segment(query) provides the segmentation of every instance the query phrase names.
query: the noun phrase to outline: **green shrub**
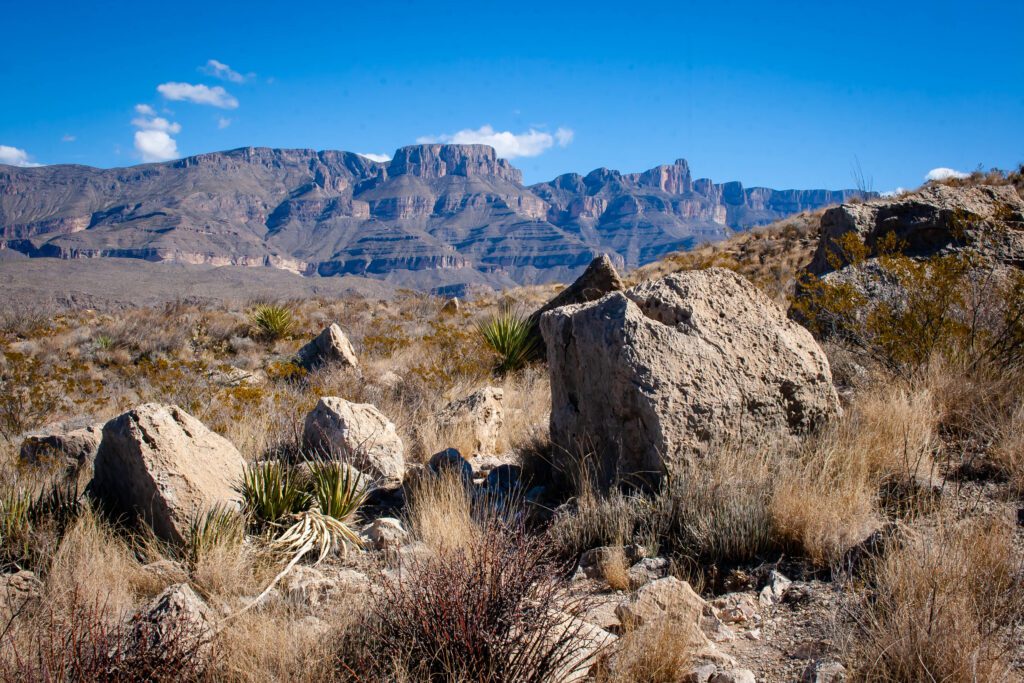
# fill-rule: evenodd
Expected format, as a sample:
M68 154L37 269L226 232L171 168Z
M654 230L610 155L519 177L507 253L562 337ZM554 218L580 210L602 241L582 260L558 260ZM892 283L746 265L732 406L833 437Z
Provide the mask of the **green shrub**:
M348 522L366 499L367 489L363 476L345 463L338 461L312 461L310 465L310 481L314 502L321 512L341 522Z
M261 304L251 312L250 319L255 335L268 340L273 341L289 337L295 328L295 321L292 310L287 306L279 304Z
M479 325L479 330L485 341L498 355L499 359L495 369L502 374L517 370L524 366L536 353L538 342L536 336L532 334L532 326L528 317L520 314L510 304L502 304L498 313Z

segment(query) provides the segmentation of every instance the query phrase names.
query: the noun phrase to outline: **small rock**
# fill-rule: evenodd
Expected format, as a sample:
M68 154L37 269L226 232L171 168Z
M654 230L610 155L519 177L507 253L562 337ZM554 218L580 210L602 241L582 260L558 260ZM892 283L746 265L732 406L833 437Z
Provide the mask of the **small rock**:
M766 585L762 589L759 595L759 600L762 605L769 606L780 601L788 587L793 583L778 571L770 571Z
M709 683L756 683L756 678L753 672L747 669L731 669L733 670L719 672L715 674L709 679Z
M650 583L639 589L635 595L621 603L616 609L616 614L624 625L639 626L668 616L675 619L680 619L696 623L708 607L707 603L697 594L687 582L671 577L667 577Z
M629 570L630 583L634 586L641 586L652 581L657 580L666 576L669 568L669 560L665 558L657 557L655 558L643 558L631 566Z
M43 583L32 571L22 570L15 573L0 576L0 615L10 616L21 610L25 604L39 599L42 595Z
M713 675L715 675L717 668L714 664L708 663L704 663L695 667L685 674L681 679L681 683L708 683Z
M194 642L198 647L196 655L204 658L209 656L211 643L214 635L215 614L199 597L188 584L183 583L170 586L154 599L146 609L137 614L134 624L134 638L147 638L151 645L160 646L174 642Z
M21 462L36 464L55 458L65 460L75 467L80 468L91 465L95 458L102 439L103 423L91 424L78 420L48 426L41 430L27 434L21 445L19 455Z
M436 474L440 474L449 471L453 471L458 472L462 479L467 482L473 481L473 470L472 466L461 454L456 448L448 448L431 456L428 465L429 469Z
M453 297L445 302L441 309L441 312L449 314L458 312L460 309L460 302L457 297Z
M320 570L316 568L297 564L284 578L280 584L283 597L294 606L304 608L315 608L327 602L331 594L336 591L338 587L336 582L328 577Z
M800 679L801 683L841 683L846 681L846 668L838 662L831 660L822 660L811 662L804 670Z
M756 641L760 641L762 637L762 633L760 628L754 628L744 634L744 637L749 640Z
M722 620L727 623L743 624L753 619L757 613L757 604L751 595L743 593L734 593L714 599L711 604L717 609Z
M518 465L506 464L502 464L490 471L485 480L484 486L488 491L501 497L505 497L510 495L519 489L522 470Z
M312 369L321 365L332 363L354 368L358 367L358 360L351 344L339 325L333 323L320 333L317 337L300 349L297 355L299 365L307 369Z
M373 521L363 532L368 546L375 550L385 550L397 548L404 544L409 537L400 520L390 517L382 517Z

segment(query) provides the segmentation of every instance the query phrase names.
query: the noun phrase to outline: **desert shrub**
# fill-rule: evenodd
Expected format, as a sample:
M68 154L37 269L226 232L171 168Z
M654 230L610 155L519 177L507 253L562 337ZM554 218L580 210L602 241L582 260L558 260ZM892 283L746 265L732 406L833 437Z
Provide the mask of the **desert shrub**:
M690 680L690 670L696 653L702 645L704 640L695 620L664 618L636 628L628 628L617 643L614 652L597 674L596 679L599 683L681 683Z
M61 376L36 357L8 350L3 353L5 362L0 365L0 436L11 443L21 434L41 426L55 414L62 405L67 390L75 387L60 383Z
M296 326L293 310L289 307L281 304L262 304L255 307L250 314L250 320L255 336L271 341L289 338Z
M538 339L532 332L532 326L528 317L517 312L511 304L503 303L500 307L498 313L488 318L479 325L480 334L488 345L499 357L495 368L497 372L503 374L520 369L535 355Z
M189 521L185 536L184 558L191 567L196 567L210 554L221 548L231 548L238 552L245 536L245 519L235 510L221 505L208 510L194 512Z
M1013 523L1003 519L979 518L957 522L945 518L932 527L911 532L904 544L876 559L869 591L853 608L848 643L857 680L912 683L918 681L993 682L1011 680L1010 641L1024 611L1024 588L1020 576L1021 567L1013 552Z
M202 680L204 659L199 653L204 647L203 634L185 622L179 622L158 632L154 626L141 619L124 621L103 604L72 594L66 606L43 605L26 627L26 634L8 630L0 656L0 680L13 683L27 680L58 683L134 683Z
M342 650L341 667L354 680L404 680L504 682L555 682L586 665L582 648L588 644L587 629L579 618L585 605L568 594L566 583L544 552L542 539L528 534L521 527L492 522L473 547L452 549L404 563L394 581L384 581L371 599L369 615Z
M20 487L9 488L0 494L0 566L11 568L44 569L66 530L77 518L83 509L76 481L55 481L45 484L35 493Z

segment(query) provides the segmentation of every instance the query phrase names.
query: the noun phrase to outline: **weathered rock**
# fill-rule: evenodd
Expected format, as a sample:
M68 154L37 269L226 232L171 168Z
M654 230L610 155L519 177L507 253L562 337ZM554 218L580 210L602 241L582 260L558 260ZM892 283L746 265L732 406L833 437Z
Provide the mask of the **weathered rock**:
M681 678L681 683L708 683L712 676L716 674L717 668L714 664L708 663L703 663L694 667Z
M404 446L393 423L372 405L353 403L337 397L323 397L306 417L303 438L304 448L344 460L373 479L380 486L391 487L400 485L405 471Z
M53 458L64 460L79 468L90 466L94 460L102 438L103 423L89 423L81 421L71 421L53 425L27 435L21 445L19 456L23 462L34 464Z
M753 672L747 669L732 669L730 670L718 672L711 676L708 683L756 683L756 678Z
M826 356L807 330L787 319L781 310L747 280L728 270L715 268L674 274L589 303L554 309L540 319L548 350L552 394L551 435L558 452L575 453L583 446L594 451L604 483L620 476L655 479L670 468L711 452L716 445L764 440L790 439L823 425L841 410Z
M466 482L472 482L473 478L473 470L472 466L461 454L456 448L447 448L433 455L428 462L428 466L431 472L438 474L450 471L454 471Z
M447 300L441 309L442 313L450 314L458 312L460 309L460 301L457 296Z
M354 569L342 568L329 572L317 567L297 565L281 581L281 594L288 603L295 607L307 609L321 608L337 602L342 596L352 596L367 593L370 589L370 579L364 574Z
M375 550L386 550L400 547L408 540L408 534L400 520L390 517L382 517L375 520L364 530L363 534L369 547Z
M759 600L762 605L771 605L780 602L785 592L792 583L789 579L776 570L770 570L766 584L759 594Z
M22 570L11 574L0 575L0 617L7 618L18 613L29 603L40 599L43 589L43 584L33 571Z
M191 515L219 506L236 506L240 498L235 486L242 480L245 463L237 449L228 441L210 430L198 420L176 406L143 404L108 422L103 429L103 437L95 462L90 491L114 509L139 517L152 527L157 536L170 542L182 542Z
M497 451L501 430L504 422L502 402L505 394L501 388L485 387L463 398L450 403L438 413L438 425L452 429L464 429L471 433L474 443L474 454L492 454Z
M583 273L570 285L564 289L530 316L529 321L532 329L531 334L536 338L537 357L545 357L546 348L541 337L540 320L543 314L551 310L564 306L595 301L612 291L621 291L625 289L625 285L607 254L602 254L594 259Z
M846 672L846 668L841 664L833 660L822 660L809 663L803 672L800 681L802 683L841 683L847 679Z
M583 572L587 579L604 579L604 568L610 564L620 559L628 566L638 562L645 554L644 547L637 545L631 545L624 547L604 546L590 549L582 553L578 562L578 570Z
M134 636L139 639L144 638L148 640L151 647L169 648L172 643L177 647L188 646L196 646L195 656L205 659L210 653L216 620L216 616L213 612L188 584L183 583L169 586L138 614L134 623Z
M884 198L856 204L844 204L826 211L821 218L821 239L807 272L819 275L848 266L846 251L837 244L846 234L854 233L867 246L869 257L876 256L877 243L891 233L907 246L903 252L911 256L928 256L938 253L948 253L965 248L973 248L996 262L1024 266L1024 229L990 230L995 226L1019 226L1024 219L1024 201L1013 186L950 186L942 184L931 184L916 192L894 198Z
M629 572L630 583L634 586L641 586L647 583L663 578L667 575L670 563L668 559L661 557L645 558L638 561L630 567Z
M666 617L679 620L685 623L697 624L705 611L710 609L708 605L692 588L687 582L671 577L667 577L647 584L638 590L634 595L620 603L616 610L616 614L623 625L642 626Z
M508 496L521 488L522 467L511 464L502 464L490 470L485 479L484 486L491 493L500 496Z
M590 673L603 651L614 644L618 637L597 626L572 615L564 614L564 618L545 635L554 642L566 634L575 635L571 658L553 679L566 683L578 683L590 679Z
M304 368L311 369L321 365L333 363L348 367L358 367L358 360L351 344L339 325L332 323L315 338L299 350L297 356L299 364Z

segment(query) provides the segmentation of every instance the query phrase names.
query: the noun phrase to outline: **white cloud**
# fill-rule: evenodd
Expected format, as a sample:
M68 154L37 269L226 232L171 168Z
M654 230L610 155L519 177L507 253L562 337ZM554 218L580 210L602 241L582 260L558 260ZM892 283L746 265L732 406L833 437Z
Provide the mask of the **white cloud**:
M76 140L77 139L75 135L69 134L64 134L66 135L62 136L61 141L66 143L75 142Z
M134 108L137 113L144 116L155 116L156 114L155 110L150 105L146 104L137 104Z
M940 181L955 178L959 179L968 177L969 174L950 168L944 167L941 167L930 170L925 177L925 181Z
M244 75L234 70L226 64L214 59L210 59L204 66L198 70L208 75L235 83L243 83L254 74Z
M898 186L895 189L881 192L880 196L884 198L888 198L897 197L906 193L910 191L903 187Z
M209 87L205 85L176 82L169 82L158 85L157 91L167 99L174 101L188 101L196 104L207 105L225 109L236 109L239 104L237 99L220 86Z
M384 154L364 153L357 153L358 155L376 162L383 163L390 161L392 157L388 155Z
M153 130L160 131L172 134L178 134L181 130L181 125L175 122L169 122L166 118L160 117L147 118L143 117L137 117L131 121L132 125L141 130Z
M476 130L466 129L454 133L436 136L424 136L417 138L417 143L422 144L444 143L453 144L482 144L492 146L499 157L510 159L521 157L530 157L537 156L549 149L557 142L562 147L567 146L572 141L573 133L570 129L559 128L555 135L532 128L519 134L508 131L496 131L489 125L485 125Z
M232 122L232 118L223 117L219 117L217 121L218 129L225 129L230 126Z
M28 153L25 150L11 146L4 145L0 145L0 164L22 167L38 167L43 165L30 161Z
M177 158L179 155L175 141L167 132L159 130L141 130L135 132L134 137L135 148L146 162L157 162Z

